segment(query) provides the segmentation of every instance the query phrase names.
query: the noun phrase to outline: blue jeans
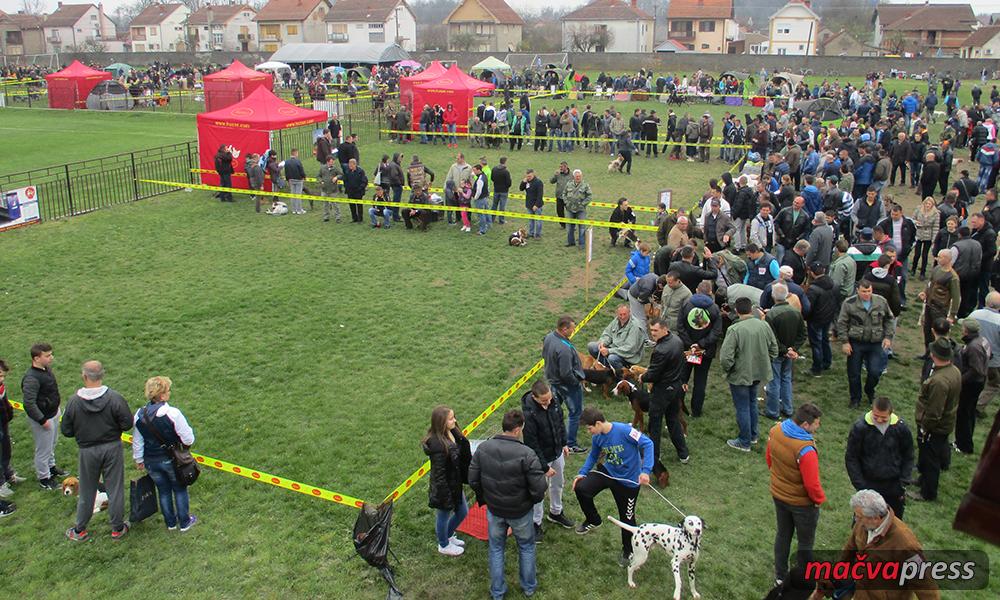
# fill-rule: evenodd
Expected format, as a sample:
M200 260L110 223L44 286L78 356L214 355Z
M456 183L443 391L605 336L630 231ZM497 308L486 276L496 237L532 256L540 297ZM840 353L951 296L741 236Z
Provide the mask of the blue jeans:
M381 211L384 218L384 223L383 227L387 229L391 227L392 217L392 212L390 208L385 208ZM378 225L379 210L378 212L374 206L369 209L369 214L372 228Z
M448 130L451 134L450 139L450 143L457 145L457 137L455 136L457 125L455 124L451 124L446 126Z
M609 352L605 359L608 364L617 372L624 368L626 364L622 358L616 354ZM589 342L587 348L590 355L596 359L599 355L598 348L598 342Z
M529 223L528 233L529 237L541 237L542 231L542 221L531 219ZM538 207L531 209L531 213L537 215L541 215L544 207Z
M779 243L774 243L774 255L780 266L783 257L786 251L786 249L783 245Z
M862 362L864 362L867 374L864 392L870 399L874 397L876 387L887 363L887 356L880 342L862 342L855 340L850 340L852 351L851 355L847 357L847 367L850 395L850 402L852 406L860 403L862 394L861 375Z
M749 449L753 440L758 438L758 414L756 408L757 385L739 385L729 384L735 409L737 425L739 430L738 438L740 445Z
M454 511L440 509L436 509L436 516L435 529L439 547L446 547L449 543L449 539L454 535L458 527L464 520L468 513L468 508L465 496L462 493L460 502Z
M185 526L190 522L189 505L189 493L187 487L179 484L171 461L154 463L145 463L145 469L153 480L157 488L159 500L159 505L167 527Z
M574 236L574 230L578 230L578 234L579 246L583 247L585 244L585 225L573 223L567 223L567 245L574 245L575 241ZM586 210L576 211L571 211L567 209L566 212L566 217L573 219L586 219Z
M793 411L792 402L792 370L793 360L785 356L780 356L772 360L772 379L767 387L765 413L768 417L778 418L779 414L791 415Z
M561 399L567 410L568 416L567 433L567 446L572 447L577 446L577 437L583 405L583 389L581 384L578 383L572 386L567 386L560 384L552 384L552 391Z
M492 207L493 210L505 211L508 199L508 193L504 193L494 192ZM506 219L502 216L499 216L498 220L500 224L504 224Z
M807 323L807 329L808 337L812 353L812 370L814 374L830 368L832 363L832 353L829 338L829 324L816 325L812 323Z
M504 577L505 549L508 527L512 530L518 547L519 561L519 577L522 590L526 596L532 595L537 588L535 535L532 510L517 518L508 518L495 516L487 509L489 545L488 556L490 579L490 593L494 599L501 599L507 593L507 585Z
M391 185L392 197L392 201L397 204L401 202L402 198L403 186L401 185ZM403 219L400 218L399 207L392 207L391 210L394 221L399 222Z
M492 219L492 215L482 214L478 214L479 229L479 233L484 234L489 230ZM490 207L488 198L477 199L475 206L479 209L489 209Z
M427 144L428 142L428 136L426 135L421 135L421 139L420 143L423 144ZM418 125L421 132L426 132L428 127L424 124L422 123Z

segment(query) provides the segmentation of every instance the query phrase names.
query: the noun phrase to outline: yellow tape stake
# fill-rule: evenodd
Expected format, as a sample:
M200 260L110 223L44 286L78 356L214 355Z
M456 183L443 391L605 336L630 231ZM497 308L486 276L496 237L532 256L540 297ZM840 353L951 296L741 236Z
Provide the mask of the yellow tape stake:
M333 502L354 508L361 508L364 504L362 500L343 494L273 475L265 472L234 464L200 454L192 453L192 455L199 464L230 473L255 481L297 492L313 497ZM121 438L124 444L131 445L133 437L128 434L122 434ZM12 406L16 409L24 411L23 404L11 401Z
M575 219L563 217L515 212L441 205L401 203L387 201L379 203L380 206L424 210L459 212L463 211L474 214L482 214L512 218L535 220L621 229L626 228L638 231L659 231L657 226L638 224L627 224L624 228L622 223L585 219ZM209 191L224 191L245 195L257 195L281 198L313 200L313 201L368 205L375 204L371 199L355 199L275 192L260 191L207 185L155 180L140 179L139 182L160 185Z
M537 362L463 429L463 435L468 436L474 431L491 415L495 412L514 394L522 387L544 367L544 359ZM424 463L392 491L387 496L384 501L396 501L404 494L430 470L430 460L424 462ZM578 324L570 336L571 339L588 324L591 319L613 298L618 291L628 280L623 278Z
M614 138L601 137L597 138L544 136L528 135L515 135L508 133L495 134L491 133L443 132L432 132L386 129L381 129L380 133L395 134L403 134L415 137L420 136L444 136L467 137L498 138L508 142L511 138L525 140L549 140L558 142L573 141L597 143L617 143ZM681 146L719 148L733 148L748 149L753 146L742 144L722 144L676 141L662 138L658 138L655 142L643 140L633 140L638 152L638 146L644 143L655 143L667 146Z

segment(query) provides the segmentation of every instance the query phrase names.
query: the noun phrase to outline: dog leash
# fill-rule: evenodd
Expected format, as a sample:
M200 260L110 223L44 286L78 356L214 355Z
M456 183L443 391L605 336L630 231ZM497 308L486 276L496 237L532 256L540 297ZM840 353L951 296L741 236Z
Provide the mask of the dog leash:
M657 490L651 484L647 483L646 485L664 501L683 517L687 518L687 514L683 512ZM640 485L637 481L612 476L609 474L599 470L593 470L590 472L596 472L612 480L614 480Z

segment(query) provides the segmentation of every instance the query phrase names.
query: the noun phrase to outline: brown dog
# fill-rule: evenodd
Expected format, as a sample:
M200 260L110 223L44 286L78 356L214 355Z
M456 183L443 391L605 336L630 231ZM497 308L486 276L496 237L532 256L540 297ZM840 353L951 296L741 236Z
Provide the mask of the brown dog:
M578 353L585 376L584 385L585 392L589 392L593 391L589 384L599 385L601 386L603 397L608 400L614 383L615 375L608 367L587 353L579 352Z
M63 480L61 487L63 496L76 496L79 492L79 481L77 477L69 476ZM95 497L94 510L94 514L103 510L107 510L109 502L108 496L103 485L99 483L97 492Z

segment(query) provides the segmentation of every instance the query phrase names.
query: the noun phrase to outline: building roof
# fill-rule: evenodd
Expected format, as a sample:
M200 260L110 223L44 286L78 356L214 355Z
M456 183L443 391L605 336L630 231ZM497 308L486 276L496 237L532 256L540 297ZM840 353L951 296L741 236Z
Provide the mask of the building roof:
M886 31L921 31L925 30L944 31L972 31L978 22L972 9L969 4L927 4L908 7L916 9L909 12L890 11L888 15L882 11L886 8L896 5L882 5L878 6L880 23Z
M45 27L71 27L77 23L86 13L90 9L95 6L92 4L62 4L52 13L45 18Z
M961 43L961 47L981 47L987 43L1000 33L1000 25L983 26L971 34Z
M667 12L667 19L688 19L697 18L720 19L734 19L734 8L732 0L671 0Z
M268 60L289 63L320 64L330 65L345 64L376 64L393 63L411 58L409 54L396 44L390 43L380 46L345 44L308 43L291 43L281 46Z
M329 0L270 0L257 14L254 20L259 21L304 21L320 3L325 3L329 7Z
M685 45L675 40L669 39L654 47L654 52L688 53L693 51L689 50Z
M387 21L397 6L411 10L404 0L338 0L330 10L325 20L329 22L360 22L383 23Z
M252 13L257 13L254 9L248 5L216 5L204 7L190 14L187 19L187 25L209 25L209 15L211 10L211 22L217 24L223 24L242 12L248 11Z
M519 25L525 25L524 20L503 0L474 0L488 12L493 16L496 24ZM444 21L445 24L450 23L451 19L455 12L469 0L462 0L449 14Z
M773 13L769 19L772 20L778 15L788 8L797 6L797 7L805 9L811 16L817 20L821 19L811 8L809 5L802 0L790 0L790 1Z
M0 16L0 23L7 23L23 31L35 29L35 30L42 29L44 22L42 18L36 15L20 14L5 14Z
M169 17L176 11L185 5L176 3L170 4L152 4L148 6L131 21L130 26L155 26L160 24Z
M562 17L562 20L597 21L612 21L621 20L625 21L648 20L653 20L653 16L640 9L633 7L628 0L595 0Z

